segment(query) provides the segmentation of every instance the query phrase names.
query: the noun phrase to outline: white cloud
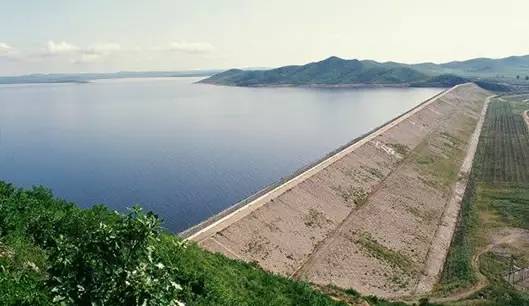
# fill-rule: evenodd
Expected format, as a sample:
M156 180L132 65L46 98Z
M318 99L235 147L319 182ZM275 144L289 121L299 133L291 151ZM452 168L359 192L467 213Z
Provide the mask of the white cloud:
M0 43L0 57L9 51L10 53L4 57L15 58L29 62L33 62L52 61L57 64L65 63L74 64L110 63L114 61L123 61L124 58L137 60L150 61L155 61L169 55L163 53L172 52L176 52L194 55L203 54L210 55L215 48L209 43L205 42L199 42L179 41L168 43L160 47L146 46L124 47L115 42L96 42L91 44L79 45L63 40L48 40L38 52L27 50L21 53L4 43Z
M169 46L168 50L195 54L198 53L208 53L214 50L213 46L209 43L205 42L188 42L182 41L180 42L172 42Z
M96 44L89 48L88 51L92 51L93 53L102 54L107 54L121 50L121 46L119 44L115 43L99 43L101 44Z
M121 50L121 45L114 43L99 43L101 44L96 44L89 47L90 48L82 49L78 50L78 53L76 57L72 59L72 63L89 63L96 62L100 60L104 57L112 54Z
M0 42L0 56L4 56L8 55L15 50L14 49L14 48L7 44L2 42Z
M64 41L60 42L57 43L51 40L47 42L47 50L49 54L53 55L62 54L75 53L81 50L80 49L80 48L72 44L68 43Z
M61 57L72 63L89 63L96 62L113 53L121 50L121 46L116 43L100 43L94 44L88 47L80 47L65 41L56 42L50 39L47 44L46 52L40 56L46 57L48 56Z

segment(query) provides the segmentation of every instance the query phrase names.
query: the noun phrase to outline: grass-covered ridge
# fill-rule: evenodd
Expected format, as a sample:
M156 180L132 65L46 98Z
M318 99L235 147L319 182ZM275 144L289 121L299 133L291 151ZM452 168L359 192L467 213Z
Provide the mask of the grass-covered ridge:
M0 181L0 305L179 305L183 302L187 305L338 305L342 304L315 290L305 283L294 281L268 273L255 266L203 251L193 244L185 244L178 237L163 230L156 216L134 208L128 215L117 214L100 205L90 209L81 209L70 203L54 198L50 191L40 187L29 190L19 189Z

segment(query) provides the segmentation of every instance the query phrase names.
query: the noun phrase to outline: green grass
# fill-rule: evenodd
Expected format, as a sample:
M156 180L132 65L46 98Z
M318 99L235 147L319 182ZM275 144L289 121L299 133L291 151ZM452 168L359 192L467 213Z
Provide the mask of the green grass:
M352 203L356 205L356 207L358 207L364 205L367 201L368 197L368 193L362 188L351 186L344 187L340 185L334 188L334 189L343 200L348 203Z
M404 273L412 272L413 268L413 264L411 260L404 255L398 252L392 250L384 246L379 243L374 239L368 235L364 234L355 242L360 245L370 254L374 257L385 262L394 267L400 268Z
M167 261L178 267L181 274L190 281L189 286L197 289L189 296L188 305L339 305L329 298L311 288L308 284L291 280L265 272L256 266L229 259L221 255L208 253L193 245L187 248L184 255L176 257L171 255L170 247L166 251Z
M445 292L449 292L455 289L466 287L476 281L476 275L472 268L471 263L472 255L475 249L472 238L477 230L479 230L479 217L476 208L474 204L476 195L476 186L475 171L470 177L462 202L462 206L459 220L445 264L440 283L440 287L438 290Z
M461 147L461 141L452 141L450 146L443 143L431 143L427 140L420 144L418 146L412 153L413 156L422 174L420 178L429 185L442 188L448 192L457 179L459 171L459 161L462 159L465 152ZM435 139L447 139L446 134L441 135L441 137L435 137ZM471 131L464 131L470 136Z
M491 185L487 184L482 186L480 190L480 196L483 197L482 201L486 201L499 217L503 223L512 226L522 228L529 229L529 185L523 186L512 186Z

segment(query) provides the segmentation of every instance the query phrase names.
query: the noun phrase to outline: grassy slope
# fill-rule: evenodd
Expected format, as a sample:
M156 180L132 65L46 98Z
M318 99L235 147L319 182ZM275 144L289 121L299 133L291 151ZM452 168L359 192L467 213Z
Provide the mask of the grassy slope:
M447 260L440 285L437 289L441 295L472 285L478 279L471 265L472 257L491 242L491 237L499 231L515 227L529 230L529 169L526 157L529 152L529 133L520 115L522 110L529 107L518 100L509 102L496 100L490 105L480 140L471 178L464 198L461 218ZM480 270L489 280L489 285L475 296L480 298L481 302L475 304L496 305L529 305L529 296L518 291L504 281L501 275L506 272L505 258L500 257L491 252L485 252L479 259ZM529 259L529 250L521 250L511 245L505 246L510 253L515 255L515 259L522 267Z
M86 233L91 232L101 223L112 225L116 218L123 218L102 207L82 210L71 204L54 198L50 192L42 188L30 190L19 190L0 181L0 305L52 305L51 286L50 254L57 248L56 238L62 235L83 237ZM228 259L224 256L208 253L191 244L183 249L179 246L179 240L176 236L162 232L156 247L156 257L161 259L164 265L171 268L175 281L184 287L181 298L188 305L336 305L341 304L312 289L308 284L294 281L265 272L256 266ZM114 270L119 267L109 267Z

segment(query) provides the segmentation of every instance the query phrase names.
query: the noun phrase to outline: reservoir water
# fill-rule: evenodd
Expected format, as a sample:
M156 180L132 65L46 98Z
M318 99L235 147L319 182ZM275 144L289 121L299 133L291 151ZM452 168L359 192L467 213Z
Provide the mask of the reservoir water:
M135 203L160 215L169 231L177 232L199 222L317 159L329 152L404 112L437 93L441 89L421 88L379 88L375 89L319 88L241 88L194 84L198 78L164 78L160 79L136 79L104 80L83 84L56 84L0 85L0 179L22 187L43 185L52 189L55 195L84 207L104 203L119 211L124 211Z

